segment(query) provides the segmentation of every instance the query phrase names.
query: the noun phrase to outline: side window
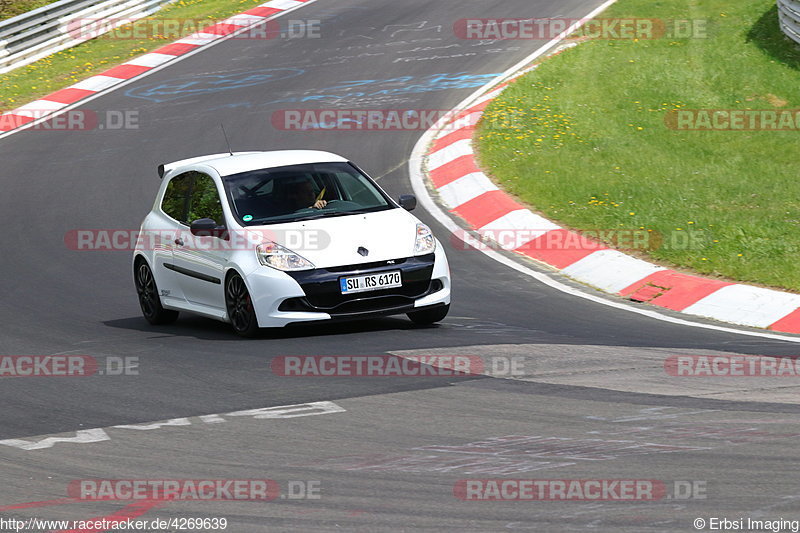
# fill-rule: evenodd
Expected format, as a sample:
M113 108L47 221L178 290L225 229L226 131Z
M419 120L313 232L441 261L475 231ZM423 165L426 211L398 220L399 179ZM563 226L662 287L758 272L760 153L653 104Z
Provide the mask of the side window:
M172 178L167 186L161 207L164 212L172 218L184 224L188 224L186 215L188 208L188 203L192 180L191 173L186 173Z
M191 195L188 220L190 222L203 218L209 218L214 220L219 224L225 223L222 207L217 189L213 180L210 176L200 173L194 173L194 182Z

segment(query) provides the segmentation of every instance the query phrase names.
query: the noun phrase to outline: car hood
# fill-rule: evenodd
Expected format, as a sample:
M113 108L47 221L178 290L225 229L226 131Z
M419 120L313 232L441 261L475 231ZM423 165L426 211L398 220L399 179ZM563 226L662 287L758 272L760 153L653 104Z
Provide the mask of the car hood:
M265 226L249 227L248 230L261 230L265 237L299 254L310 261L318 268L352 265L409 257L413 255L416 236L416 226L419 221L404 209L397 208L373 213L340 216ZM361 247L368 253L364 256L358 252Z

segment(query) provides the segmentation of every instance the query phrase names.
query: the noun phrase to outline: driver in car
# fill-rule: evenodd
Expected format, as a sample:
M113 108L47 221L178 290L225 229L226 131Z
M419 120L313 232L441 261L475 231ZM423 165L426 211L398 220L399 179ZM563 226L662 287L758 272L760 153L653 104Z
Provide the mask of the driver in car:
M309 180L301 180L290 184L287 193L287 198L292 209L297 210L305 208L309 208L322 209L327 205L327 201L317 198L314 192L313 186Z

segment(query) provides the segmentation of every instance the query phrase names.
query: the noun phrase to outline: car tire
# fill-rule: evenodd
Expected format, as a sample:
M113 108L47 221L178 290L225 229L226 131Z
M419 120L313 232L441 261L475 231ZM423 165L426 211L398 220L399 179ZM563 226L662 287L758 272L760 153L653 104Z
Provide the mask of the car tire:
M248 338L252 338L258 335L259 329L257 318L253 304L246 285L243 279L238 273L234 273L227 278L225 286L225 300L228 317L233 328L237 335Z
M431 325L444 319L448 313L450 305L448 303L447 305L439 306L429 309L406 313L409 319L416 324L421 325Z
M141 310L145 319L152 325L161 325L170 324L176 321L179 315L178 311L164 309L161 304L159 292L152 271L146 261L140 259L136 264L134 271L134 280Z

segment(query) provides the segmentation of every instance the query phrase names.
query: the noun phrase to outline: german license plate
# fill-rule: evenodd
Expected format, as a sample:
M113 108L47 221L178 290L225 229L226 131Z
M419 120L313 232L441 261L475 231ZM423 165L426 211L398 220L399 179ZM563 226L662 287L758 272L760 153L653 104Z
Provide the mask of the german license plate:
M372 274L346 277L340 278L340 286L342 294L347 294L377 290L402 286L401 271L391 271Z

